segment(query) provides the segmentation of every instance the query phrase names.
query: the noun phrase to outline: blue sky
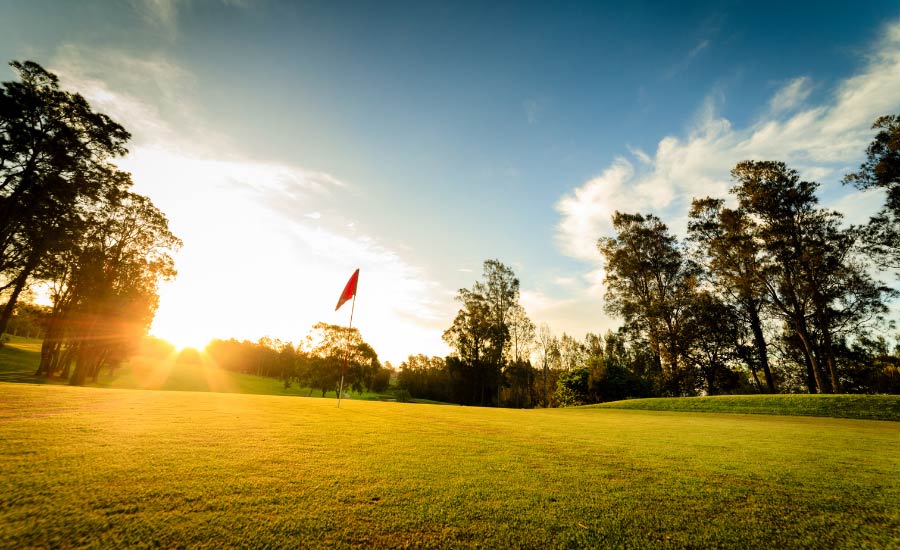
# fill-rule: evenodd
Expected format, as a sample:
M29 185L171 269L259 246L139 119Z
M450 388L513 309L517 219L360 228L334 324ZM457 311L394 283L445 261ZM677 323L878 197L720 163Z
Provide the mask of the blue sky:
M783 160L822 182L825 202L861 222L880 200L837 185L841 176L860 162L875 115L900 112L900 7L894 2L835 3L731 2L685 3L373 3L182 0L134 0L130 2L2 2L0 49L5 59L33 59L60 74L62 81L133 131L132 155L121 164L134 173L137 188L159 203L186 244L179 257L180 279L164 289L156 332L168 336L256 338L265 334L296 341L314 321L346 322L331 306L354 267L362 267L357 324L383 357L396 363L410 353L446 353L439 336L453 318L455 290L476 280L483 260L494 257L514 267L522 282L523 302L535 321L579 336L616 325L602 313L602 265L592 243L608 232L608 215L615 209L657 212L679 232L691 195L721 194L728 188L728 168L747 157Z

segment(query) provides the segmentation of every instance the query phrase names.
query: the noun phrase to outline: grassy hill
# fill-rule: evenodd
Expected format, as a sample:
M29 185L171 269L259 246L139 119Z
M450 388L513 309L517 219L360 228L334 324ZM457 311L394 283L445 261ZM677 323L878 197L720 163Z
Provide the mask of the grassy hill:
M217 393L141 391L0 383L0 547L244 547L248 548L443 547L719 547L846 548L898 546L900 532L900 423L785 416L680 413L590 408L526 411L349 401L339 410L331 400Z
M706 412L779 415L821 416L840 418L852 418L900 421L900 396L892 395L743 395L739 396L724 396L681 398L662 398L640 399L611 402L588 406L590 408L622 409L683 412Z

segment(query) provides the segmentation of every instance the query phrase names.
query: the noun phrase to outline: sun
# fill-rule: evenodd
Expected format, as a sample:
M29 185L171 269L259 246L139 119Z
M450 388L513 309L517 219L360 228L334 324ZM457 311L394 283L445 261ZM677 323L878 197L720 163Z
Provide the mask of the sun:
M174 317L166 316L156 318L150 331L152 335L163 339L175 346L177 350L192 348L203 350L213 338L203 323L189 317L183 316Z
M192 348L203 351L213 338L182 333L170 333L158 331L154 331L150 334L168 342L174 346L176 351L180 351L188 348Z

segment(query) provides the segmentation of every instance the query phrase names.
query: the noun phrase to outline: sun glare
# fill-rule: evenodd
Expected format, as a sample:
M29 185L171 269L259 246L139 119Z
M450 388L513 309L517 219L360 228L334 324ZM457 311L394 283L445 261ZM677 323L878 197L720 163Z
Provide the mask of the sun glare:
M202 351L209 343L213 337L205 330L203 326L198 326L196 320L188 319L178 320L179 319L159 319L155 322L151 331L152 335L163 339L175 346L176 350L181 350L187 348L194 348Z
M202 337L195 337L191 335L180 334L170 335L158 332L154 332L153 335L166 341L174 346L176 352L189 348L193 348L199 351L204 350L211 340L210 338Z

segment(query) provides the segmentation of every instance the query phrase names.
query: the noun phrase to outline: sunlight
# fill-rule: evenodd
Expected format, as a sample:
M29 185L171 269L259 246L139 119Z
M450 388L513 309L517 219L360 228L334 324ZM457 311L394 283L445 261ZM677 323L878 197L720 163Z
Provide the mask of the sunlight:
M172 344L178 351L188 348L194 348L201 352L211 340L215 337L204 324L191 316L186 314L172 314L175 312L162 312L167 314L158 314L154 320L151 330L151 335L158 337Z
M284 216L280 209L289 206L299 208L284 191L286 184L294 194L319 185L303 172L291 172L289 167L246 162L218 161L158 149L137 147L119 165L133 173L138 186L152 187L154 200L170 217L173 231L184 240L184 246L175 256L178 278L161 286L159 306L150 332L181 347L190 346L201 349L212 337L257 341L262 335L298 343L317 321L345 325L349 319L349 307L335 313L334 305L352 270L361 267L363 289L353 322L378 351L380 359L400 363L408 354L407 341L416 340L429 355L445 355L448 351L441 338L443 322L451 313L443 312L432 294L437 287L424 274L366 236L330 224L318 210L315 216ZM261 280L266 280L247 292L246 283ZM306 199L300 212L308 208Z

